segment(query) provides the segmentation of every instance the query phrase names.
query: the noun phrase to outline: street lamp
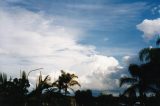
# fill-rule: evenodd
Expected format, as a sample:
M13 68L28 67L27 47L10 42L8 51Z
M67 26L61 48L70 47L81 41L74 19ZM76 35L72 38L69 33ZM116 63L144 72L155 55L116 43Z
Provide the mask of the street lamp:
M44 68L39 68L38 69L30 70L28 73L27 78L28 80L28 77L31 72L43 69Z

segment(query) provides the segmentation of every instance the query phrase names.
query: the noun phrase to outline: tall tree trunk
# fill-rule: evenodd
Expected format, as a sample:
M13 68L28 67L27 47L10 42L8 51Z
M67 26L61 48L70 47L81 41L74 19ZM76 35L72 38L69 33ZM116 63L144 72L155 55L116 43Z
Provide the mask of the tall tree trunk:
M65 97L67 94L67 84L65 87Z
M142 88L140 88L140 93L139 91L140 95L140 106L144 106L144 96Z

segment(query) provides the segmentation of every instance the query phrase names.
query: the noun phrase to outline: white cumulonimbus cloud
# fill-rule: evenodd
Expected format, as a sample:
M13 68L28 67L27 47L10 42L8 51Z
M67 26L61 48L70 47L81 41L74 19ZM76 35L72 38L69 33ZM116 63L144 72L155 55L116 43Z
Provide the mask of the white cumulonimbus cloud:
M79 29L66 27L61 24L59 25L54 23L54 16L50 17L47 16L42 13L37 13L33 12L20 8L14 8L14 10L8 10L0 8L0 50L0 71L8 74L13 77L19 75L19 70L30 70L42 67L45 69L41 71L46 75L48 74L55 78L59 75L59 70L63 69L67 71L76 73L79 77L79 80L83 88L101 89L107 89L114 88L114 86L117 86L117 79L112 79L111 74L118 72L121 68L118 61L113 57L109 57L101 55L97 53L94 46L83 45L77 42L83 33L83 29ZM29 77L32 79L40 72L35 72Z
M152 39L153 37L159 34L160 34L160 18L158 18L156 19L150 20L146 19L141 23L137 25L137 29L138 29L144 33L143 37L148 39Z

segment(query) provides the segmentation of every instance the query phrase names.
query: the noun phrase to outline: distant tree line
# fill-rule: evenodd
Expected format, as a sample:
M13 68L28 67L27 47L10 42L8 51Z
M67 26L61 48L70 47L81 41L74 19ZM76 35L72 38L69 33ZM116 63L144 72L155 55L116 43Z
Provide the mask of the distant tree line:
M28 89L30 86L30 84L27 76L25 71L21 72L20 78L16 78L12 79L13 78L8 78L6 74L4 73L0 73L0 106L70 106L71 100L73 99L68 98L67 94L69 94L69 89L73 90L74 91L71 87L75 85L81 86L80 85L75 79L75 78L79 78L74 74L67 73L62 70L61 69L61 74L57 80L51 84L49 75L44 78L42 78L42 74L39 75L38 80L36 84L36 88L30 92L29 93Z

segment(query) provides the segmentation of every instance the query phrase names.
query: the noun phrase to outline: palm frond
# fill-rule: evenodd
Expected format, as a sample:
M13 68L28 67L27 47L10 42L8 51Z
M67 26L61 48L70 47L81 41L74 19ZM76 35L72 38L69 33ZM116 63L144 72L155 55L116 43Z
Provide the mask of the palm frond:
M145 92L151 92L155 93L155 94L159 92L159 90L153 87L149 86L147 86Z
M69 83L70 86L72 86L76 85L81 86L78 82L79 81L74 80L71 80Z
M43 82L47 82L50 81L50 78L48 74L44 79Z
M158 38L156 42L156 45L160 45L160 38Z
M38 83L41 83L42 81L42 76L41 71L38 79Z
M125 84L132 84L137 82L137 79L136 78L126 77L122 77L124 78L120 78L120 87Z
M146 48L142 49L139 53L139 57L140 61L149 61L150 59L150 52L151 48Z
M61 74L66 74L65 71L61 70Z
M23 79L27 79L27 76L25 71L22 71L21 79L22 78Z
M7 75L4 73L0 73L0 84L2 84L6 82L7 82Z
M72 77L70 78L77 78L79 77L74 74L69 75Z
M67 87L74 93L75 93L74 89L70 87Z
M129 70L130 74L134 77L138 77L140 75L140 71L141 71L139 66L136 64L130 64L129 66Z
M138 88L139 90L139 84L135 84L133 85L132 85L124 91L123 95L130 96L128 97L136 96L136 92Z

